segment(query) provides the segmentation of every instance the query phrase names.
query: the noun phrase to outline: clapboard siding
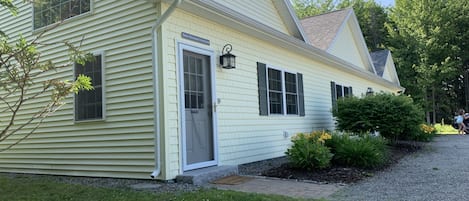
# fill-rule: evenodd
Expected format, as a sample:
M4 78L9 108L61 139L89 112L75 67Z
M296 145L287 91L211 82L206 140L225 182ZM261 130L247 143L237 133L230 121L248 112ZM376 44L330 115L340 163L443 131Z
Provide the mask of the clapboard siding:
M216 67L216 97L222 101L217 107L218 137L218 153L220 165L229 165L240 164L275 157L282 156L290 144L290 137L284 138L283 134L285 130L291 136L297 133L323 129L333 129L331 110L332 104L331 99L330 82L335 81L339 84L353 87L355 95L359 96L365 92L367 87L372 87L377 91L389 91L392 90L357 76L340 71L336 68L310 58L293 53L288 50L222 25L181 10L176 10L164 25L168 29L163 29L166 36L165 40L169 41L165 47L175 53L168 53L166 60L178 61L177 42L194 45L201 48L215 51L218 57L222 48L227 42L233 45L232 53L236 55L236 69L227 70ZM303 73L305 104L305 117L294 115L279 115L259 116L259 109L257 73L256 62L260 62L289 71ZM174 92L179 91L178 84L178 77L167 76L166 81L170 87L166 90L175 95L167 97L166 108L171 115L171 120L165 132L169 137L169 145L179 145L182 132L179 128L179 94ZM181 148L172 148L167 152L168 164L168 177L173 177L181 172ZM181 32L192 33L211 41L210 46L195 43L181 38ZM178 64L167 62L167 74L177 75L179 68ZM241 13L245 13L253 6L245 6L246 4L239 3L245 10ZM190 24L187 23L187 19L191 19ZM225 5L232 5L229 1Z
M272 1L279 1L277 0L258 0L254 1L250 0L239 0L235 1L229 0L214 0L214 1L230 8L261 23L271 27L277 30L286 34L291 35L285 25L284 22L280 16L278 11L274 5Z
M73 95L64 100L67 104L45 121L39 129L29 138L8 151L0 153L0 172L16 172L35 173L132 178L148 178L154 167L154 127L152 69L151 64L151 27L157 18L156 8L148 1L93 1L93 8L92 12L66 20L60 26L44 35L40 41L44 43L58 43L38 48L42 53L42 59L50 60L58 64L65 64L67 60L67 49L59 42L66 41L76 45L82 43L81 50L103 54L104 62L104 88L106 113L105 120L89 122L74 122ZM32 8L30 4L24 4L19 0L15 2L19 9L18 16L14 17L2 8L0 12L0 25L2 30L16 40L21 33L26 39L33 39L44 29L32 30ZM18 117L20 122L25 120L50 99L47 94L29 102ZM62 79L74 79L72 66L57 70L52 76ZM10 140L0 143L0 148L4 147L13 140L22 136L32 128L25 128ZM0 120L8 117L4 114L0 114ZM51 75L44 75L40 80Z
M340 31L329 51L330 53L351 63L357 66L366 70L368 69L367 61L363 61L361 54L358 48L360 48L360 44L353 36L350 25L346 23L341 32Z

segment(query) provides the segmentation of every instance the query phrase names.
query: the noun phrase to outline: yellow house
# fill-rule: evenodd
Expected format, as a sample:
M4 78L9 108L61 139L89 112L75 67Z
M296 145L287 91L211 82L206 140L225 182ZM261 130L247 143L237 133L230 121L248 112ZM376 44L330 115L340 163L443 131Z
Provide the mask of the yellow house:
M0 172L11 172L81 176L133 178L169 180L192 171L215 167L226 167L281 156L290 145L290 137L295 133L321 129L334 129L331 111L333 101L338 97L352 94L359 96L371 87L376 91L397 92L404 88L375 74L372 62L357 56L341 57L313 46L297 18L288 0L146 0L136 1L86 0L66 0L35 5L16 0L19 11L17 16L13 16L5 9L0 10L0 29L16 40L21 34L30 40L56 23L57 19L64 19L62 24L44 35L41 41L47 43L66 41L82 44L82 49L95 54L96 61L83 66L75 65L52 76L72 80L79 72L92 76L96 90L79 94L66 100L68 104L45 121L33 135L11 149L0 153ZM59 64L67 60L66 47L53 45L40 47L44 60L51 60ZM236 55L234 65L220 64L220 57L228 54ZM30 110L47 101L49 97L40 97L29 106ZM58 18L54 18L58 7L63 7ZM0 148L8 146L11 141L0 143ZM0 119L7 118L0 113ZM341 86L339 94L337 85Z

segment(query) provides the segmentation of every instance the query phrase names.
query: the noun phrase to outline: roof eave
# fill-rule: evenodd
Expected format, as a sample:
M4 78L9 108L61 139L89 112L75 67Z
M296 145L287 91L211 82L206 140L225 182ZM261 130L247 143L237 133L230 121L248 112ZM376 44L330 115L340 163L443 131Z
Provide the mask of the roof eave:
M374 74L337 57L296 38L290 36L274 29L266 25L254 20L231 9L213 1L205 0L186 0L180 7L180 8L192 13L228 26L262 40L270 42L307 57L311 58L329 65L335 68L378 83L390 88L397 90L403 90L403 88Z

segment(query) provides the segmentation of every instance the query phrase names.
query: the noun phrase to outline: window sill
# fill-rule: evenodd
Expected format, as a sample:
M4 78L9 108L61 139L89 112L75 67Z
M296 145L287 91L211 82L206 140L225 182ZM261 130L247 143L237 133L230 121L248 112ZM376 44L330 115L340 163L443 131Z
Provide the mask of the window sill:
M106 122L106 119L104 118L100 118L102 119L97 119L81 120L74 120L74 124L80 124L93 123Z
M62 21L55 22L51 24L42 27L36 28L34 28L34 20L33 18L32 30L32 34L34 35L39 34L45 31L48 31L53 30L62 25L65 24L70 23L68 22L78 20L80 19L89 16L93 14L93 11L91 11L75 16L65 19Z

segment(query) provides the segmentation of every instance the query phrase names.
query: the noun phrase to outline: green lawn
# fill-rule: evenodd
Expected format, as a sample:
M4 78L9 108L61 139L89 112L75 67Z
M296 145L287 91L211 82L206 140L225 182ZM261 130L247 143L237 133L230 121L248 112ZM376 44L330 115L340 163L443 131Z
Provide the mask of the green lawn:
M447 125L435 124L434 126L437 131L437 134L457 134L458 132L458 130L454 129L451 125Z
M46 179L40 179L24 177L11 178L0 174L0 201L151 201L159 200L164 201L253 201L303 201L306 199L296 199L287 197L270 195L261 195L249 193L245 193L230 191L226 191L211 189L200 190L195 192L184 192L171 194L167 193L163 194L158 194L147 192L120 189L102 188L71 184L60 183Z

